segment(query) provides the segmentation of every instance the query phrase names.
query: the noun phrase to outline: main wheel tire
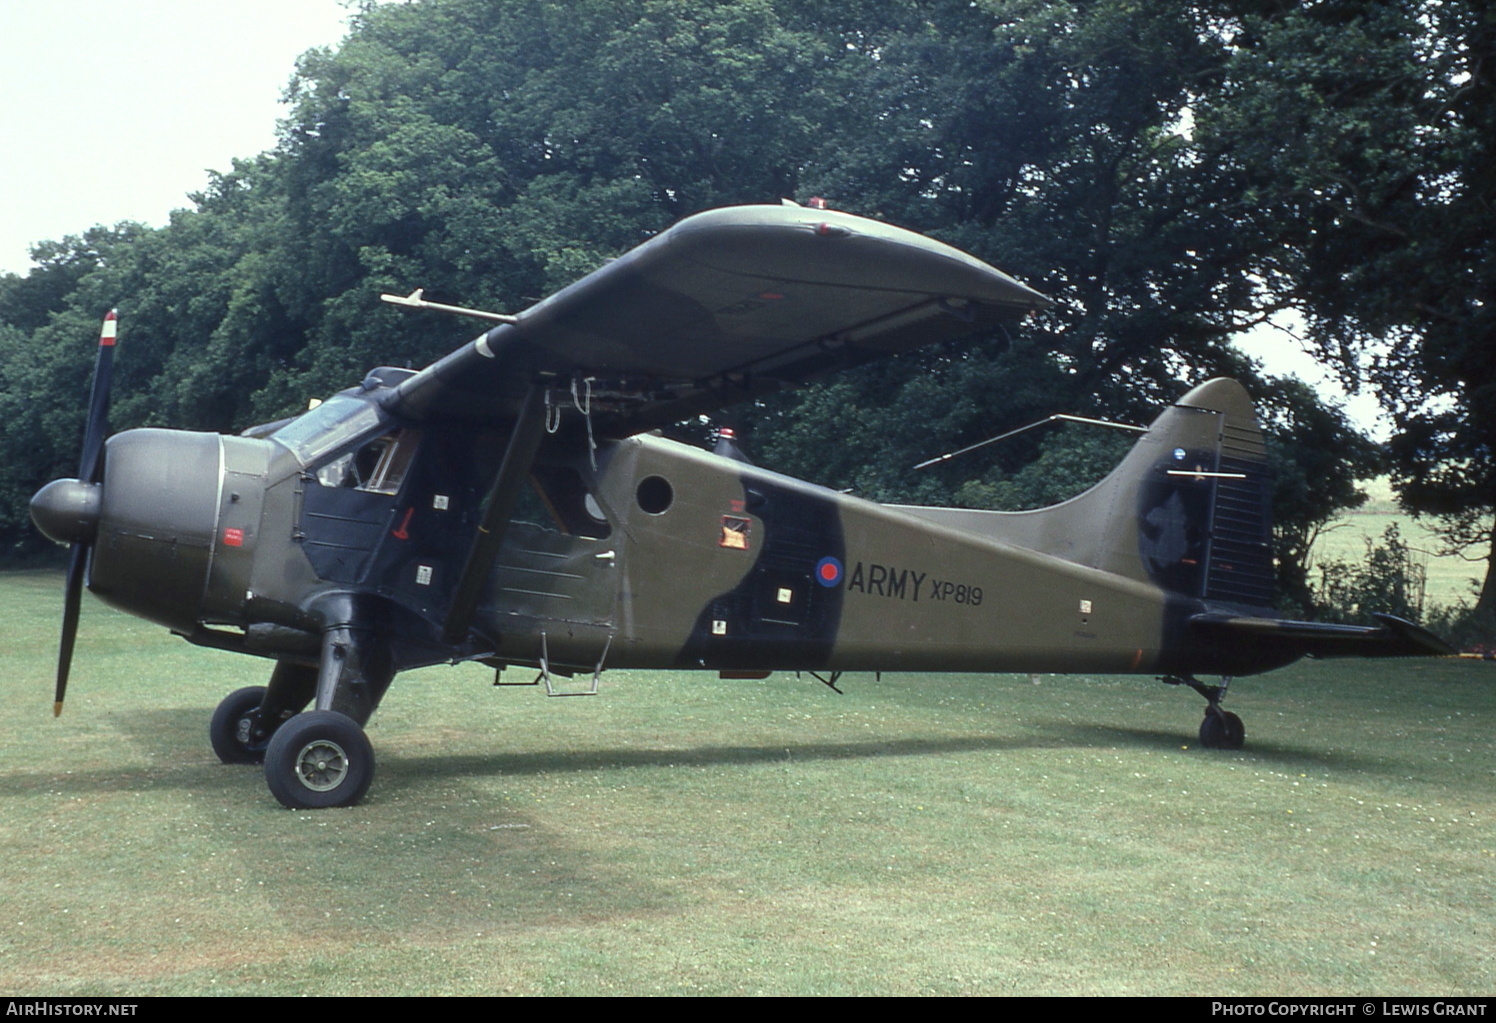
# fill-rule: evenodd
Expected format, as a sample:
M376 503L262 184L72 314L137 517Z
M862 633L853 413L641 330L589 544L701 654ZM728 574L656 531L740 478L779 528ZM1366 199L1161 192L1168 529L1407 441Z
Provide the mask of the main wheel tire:
M259 723L259 710L268 689L262 686L240 688L226 696L217 707L210 721L209 736L211 745L221 762L228 764L258 764L262 762L270 740L269 736L258 737L253 734Z
M366 793L373 779L374 761L372 747L360 726L345 715L331 711L314 710L293 716L273 734L265 754L265 777L269 789L282 805L291 809L311 809L353 805Z

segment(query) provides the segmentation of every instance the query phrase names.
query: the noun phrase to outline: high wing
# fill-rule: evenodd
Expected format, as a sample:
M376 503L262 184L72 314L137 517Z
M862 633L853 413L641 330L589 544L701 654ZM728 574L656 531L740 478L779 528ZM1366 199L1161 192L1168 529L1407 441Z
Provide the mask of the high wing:
M487 420L516 416L531 384L540 379L563 391L575 387L600 436L622 437L805 382L820 374L941 339L988 329L1050 304L1043 296L969 254L913 232L840 212L785 206L737 206L694 215L400 383L386 403L403 417Z

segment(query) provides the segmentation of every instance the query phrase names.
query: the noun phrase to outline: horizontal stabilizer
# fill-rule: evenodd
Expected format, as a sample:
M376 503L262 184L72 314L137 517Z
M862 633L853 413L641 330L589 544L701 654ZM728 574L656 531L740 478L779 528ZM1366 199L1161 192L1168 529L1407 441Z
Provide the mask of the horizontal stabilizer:
M1228 647L1251 645L1257 648L1296 656L1331 657L1453 656L1457 650L1430 631L1403 619L1388 614L1374 614L1380 627L1358 626L1264 618L1213 612L1191 616L1188 621L1191 633L1200 641Z

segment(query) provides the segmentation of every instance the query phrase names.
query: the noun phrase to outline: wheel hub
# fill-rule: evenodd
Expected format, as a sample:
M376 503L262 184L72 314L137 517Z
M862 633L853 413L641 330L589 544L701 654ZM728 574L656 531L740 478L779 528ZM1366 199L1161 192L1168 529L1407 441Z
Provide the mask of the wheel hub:
M302 785L313 791L320 792L332 791L342 784L349 772L348 758L342 747L330 740L318 739L306 744L297 756L297 776Z

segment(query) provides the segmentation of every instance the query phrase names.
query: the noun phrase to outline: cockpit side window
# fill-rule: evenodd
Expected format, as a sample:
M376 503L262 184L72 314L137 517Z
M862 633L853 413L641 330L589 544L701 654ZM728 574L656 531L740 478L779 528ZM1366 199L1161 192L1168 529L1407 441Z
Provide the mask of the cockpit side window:
M400 429L373 439L318 468L314 473L318 483L326 487L350 488L372 493L396 495L409 468L419 440L419 430Z

